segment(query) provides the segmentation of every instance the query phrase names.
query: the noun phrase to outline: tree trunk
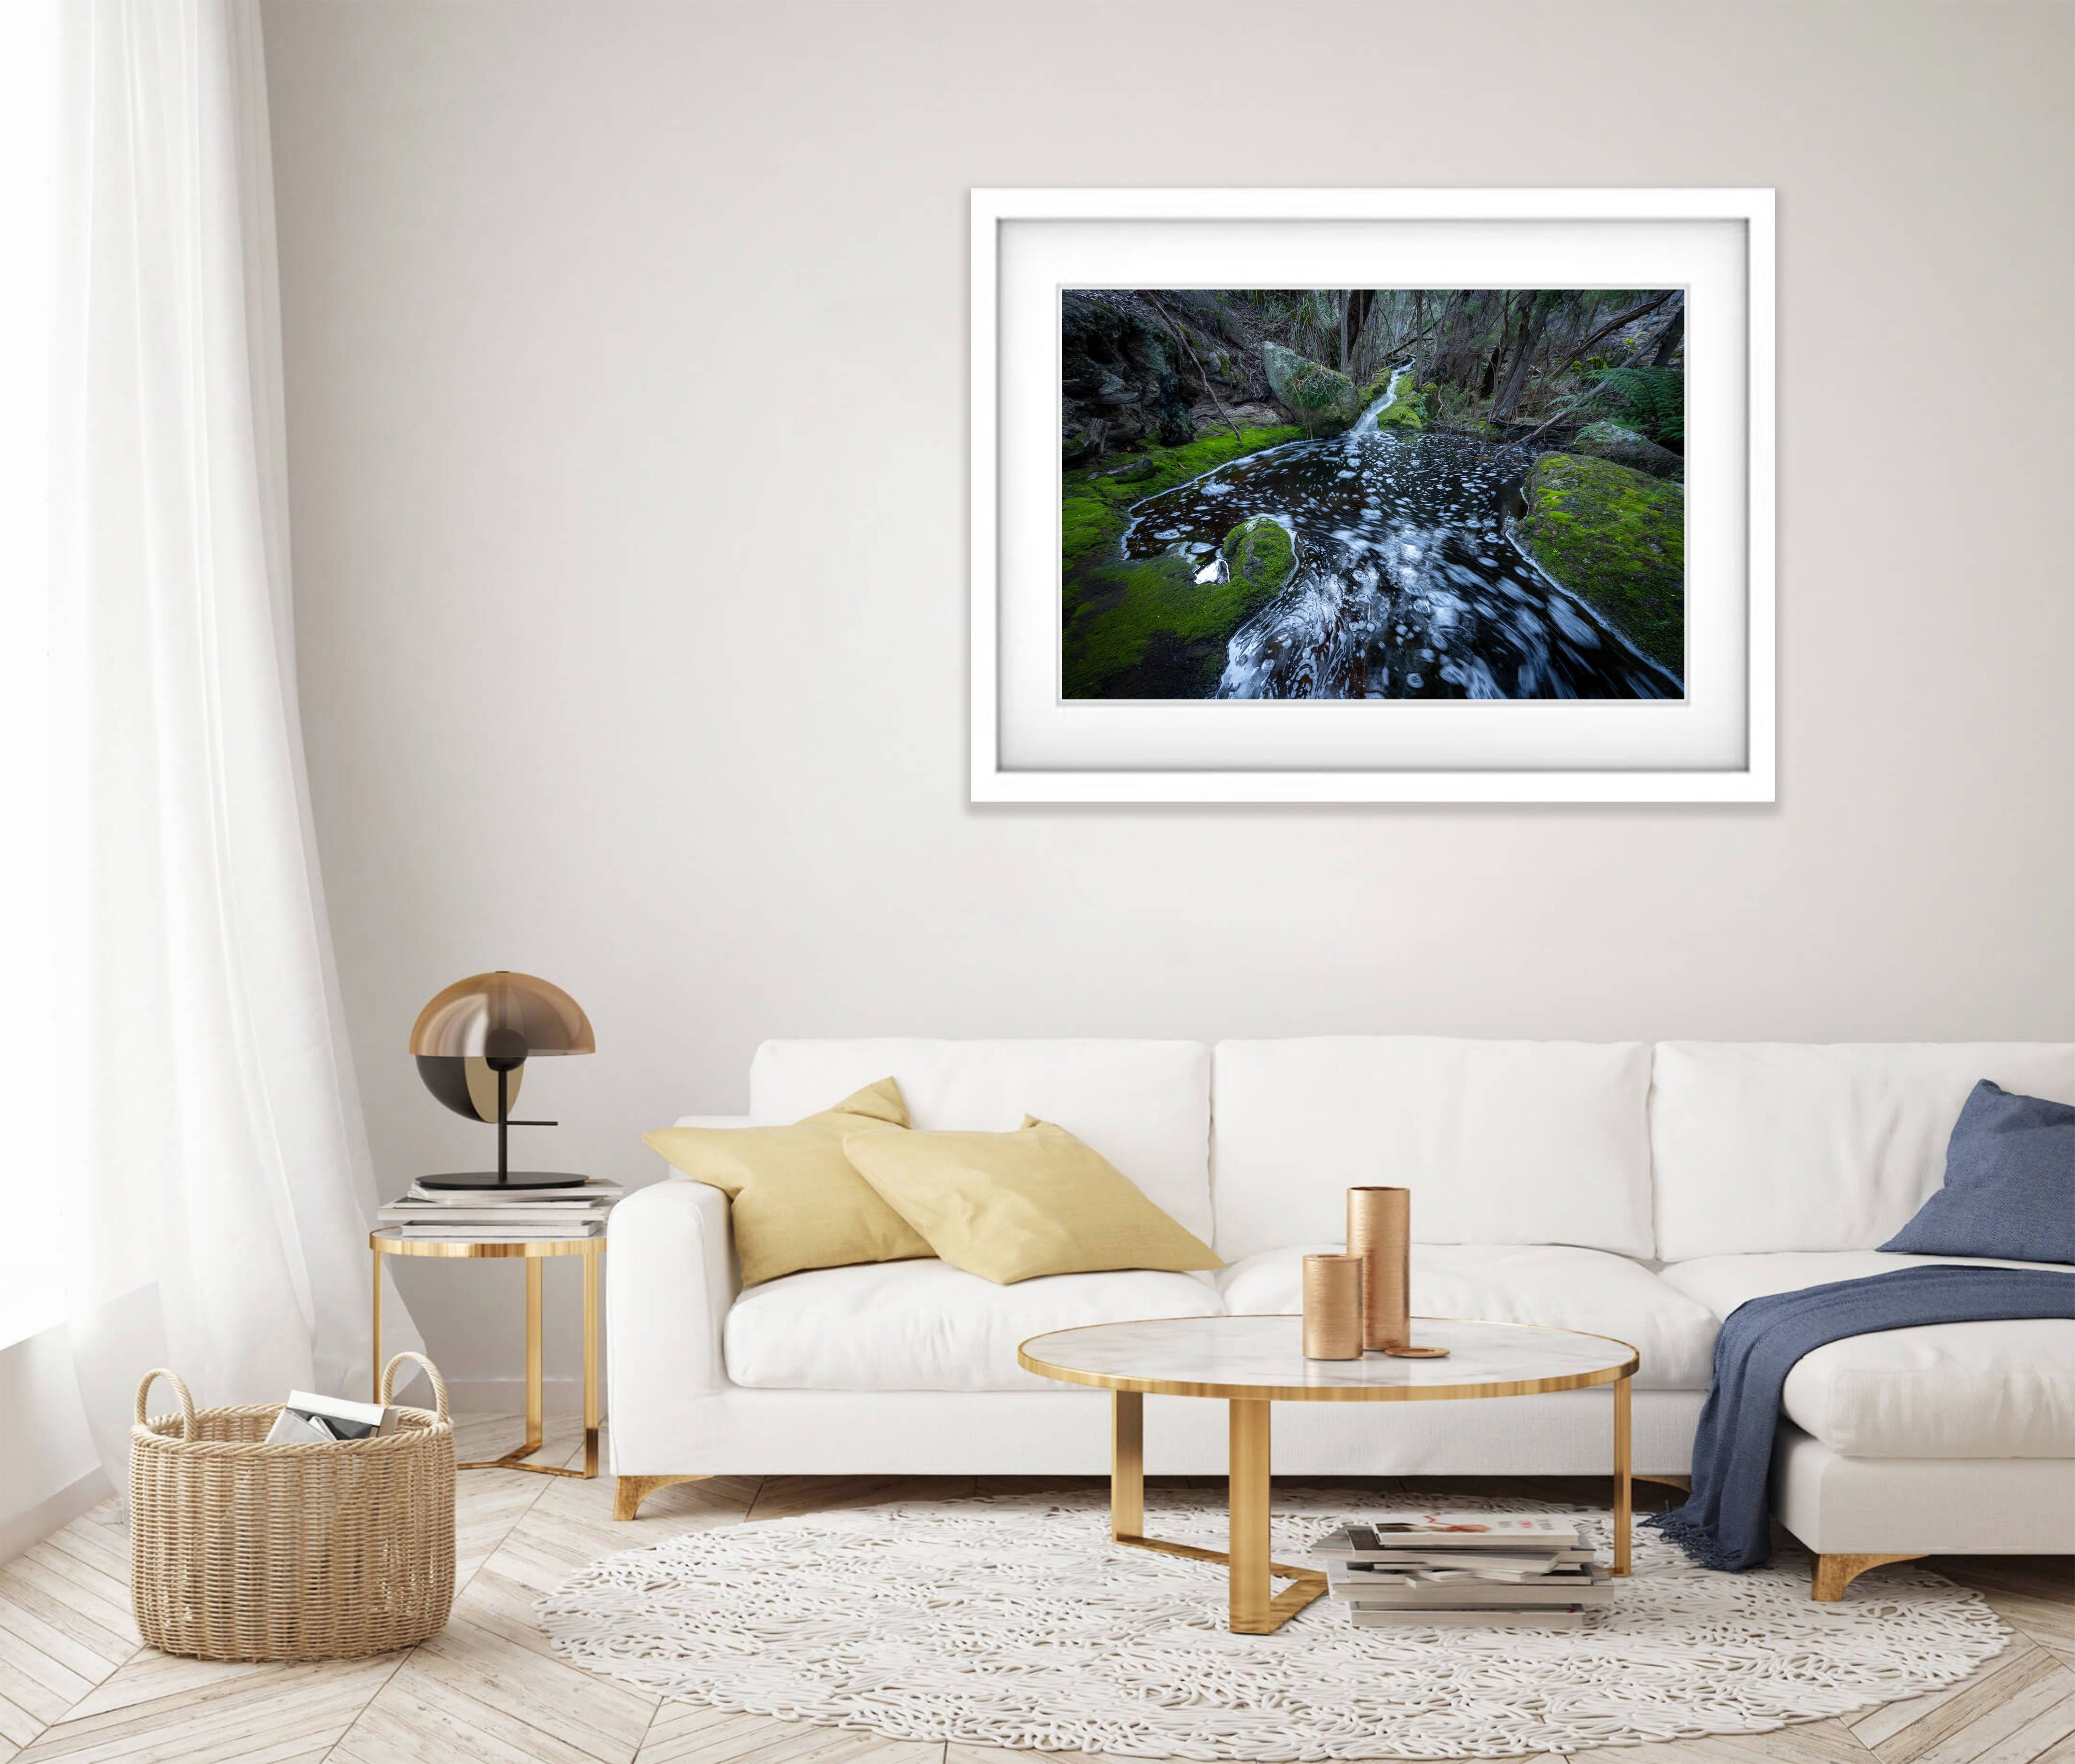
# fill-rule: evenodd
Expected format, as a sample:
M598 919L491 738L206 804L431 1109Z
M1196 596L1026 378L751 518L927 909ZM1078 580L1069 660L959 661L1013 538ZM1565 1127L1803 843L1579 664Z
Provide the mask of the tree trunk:
M1455 346L1455 325L1464 295L1463 290L1452 290L1435 325L1436 342L1429 358L1434 371L1425 377L1437 379L1449 377L1443 371L1444 363L1453 355Z
M1502 308L1498 341L1491 357L1487 361L1478 390L1479 397L1489 399L1493 395L1499 371L1508 350L1513 297L1510 293L1506 296Z
M1669 365L1671 356L1678 347L1683 333L1684 309L1682 306L1674 315L1660 337L1649 364L1654 367L1663 368Z
M1389 306L1379 303L1376 290L1356 290L1356 317L1353 324L1352 368L1351 377L1364 383L1392 353L1385 346L1383 337L1390 313Z
M1529 311L1525 316L1525 335L1502 391L1492 410L1494 420L1508 416L1523 389L1549 315L1549 303L1530 298Z

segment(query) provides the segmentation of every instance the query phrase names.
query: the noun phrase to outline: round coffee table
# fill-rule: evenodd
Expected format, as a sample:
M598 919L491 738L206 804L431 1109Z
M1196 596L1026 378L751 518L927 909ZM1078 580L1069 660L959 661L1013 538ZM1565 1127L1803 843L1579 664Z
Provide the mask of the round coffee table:
M1269 1556L1271 1402L1393 1402L1494 1398L1613 1385L1614 1574L1627 1575L1630 1564L1630 1380L1639 1363L1635 1348L1613 1338L1535 1326L1452 1319L1415 1319L1419 1344L1448 1348L1448 1358L1402 1359L1373 1352L1355 1360L1309 1360L1302 1353L1302 1319L1295 1316L1232 1315L1113 1323L1054 1331L1024 1341L1017 1356L1025 1369L1062 1381L1112 1391L1112 1530L1117 1542L1228 1566L1231 1630L1245 1634L1272 1634L1327 1589L1322 1573L1273 1563ZM1148 1393L1228 1400L1229 1551L1220 1552L1144 1536L1143 1397ZM1294 1583L1278 1594L1271 1586L1277 1577Z

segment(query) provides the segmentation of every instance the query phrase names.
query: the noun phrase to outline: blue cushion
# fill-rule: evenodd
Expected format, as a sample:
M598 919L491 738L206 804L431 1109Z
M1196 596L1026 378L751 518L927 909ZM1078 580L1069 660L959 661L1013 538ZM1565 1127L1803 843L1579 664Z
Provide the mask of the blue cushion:
M1945 1184L1897 1235L1880 1247L1885 1251L2075 1264L2075 1105L2006 1092L1993 1082L1982 1080L1968 1097L1949 1141Z

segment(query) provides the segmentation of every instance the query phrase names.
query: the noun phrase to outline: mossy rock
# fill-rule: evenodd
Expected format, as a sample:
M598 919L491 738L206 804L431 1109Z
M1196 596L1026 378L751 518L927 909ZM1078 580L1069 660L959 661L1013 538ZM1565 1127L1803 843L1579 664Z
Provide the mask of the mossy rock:
M1263 364L1272 389L1285 405L1304 418L1308 427L1315 431L1335 432L1349 428L1361 414L1366 402L1349 378L1272 342L1263 344Z
M1294 570L1297 560L1294 542L1288 530L1269 515L1254 516L1232 529L1220 547L1228 577L1247 589L1255 604L1262 604L1280 591Z
M1643 652L1682 678L1684 672L1684 487L1602 459L1555 453L1538 460L1524 487L1529 511L1520 524L1520 536L1539 562L1566 590L1589 602Z
M1401 391L1391 403L1378 413L1375 426L1380 430L1404 429L1416 432L1424 429L1427 422L1427 408L1425 394L1408 388Z
M1568 452L1604 459L1663 479L1683 479L1683 458L1626 426L1603 419L1581 429L1567 445Z

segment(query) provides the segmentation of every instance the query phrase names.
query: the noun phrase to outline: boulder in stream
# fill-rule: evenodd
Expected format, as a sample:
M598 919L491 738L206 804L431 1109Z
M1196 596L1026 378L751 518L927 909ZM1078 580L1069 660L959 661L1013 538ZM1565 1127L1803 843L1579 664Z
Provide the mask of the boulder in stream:
M1663 479L1683 480L1683 458L1623 424L1602 419L1580 430L1567 445L1567 452L1601 458Z
M1684 678L1684 491L1681 486L1604 459L1553 453L1538 460L1523 487L1528 507L1518 532L1542 567L1570 593L1588 602L1644 654Z
M1232 529L1220 546L1229 580L1245 589L1247 609L1249 612L1281 591L1295 568L1294 545L1288 531L1271 516L1261 515L1249 519Z
M1277 396L1315 432L1335 433L1351 427L1365 407L1359 391L1348 378L1271 341L1262 345L1262 360L1268 379Z

